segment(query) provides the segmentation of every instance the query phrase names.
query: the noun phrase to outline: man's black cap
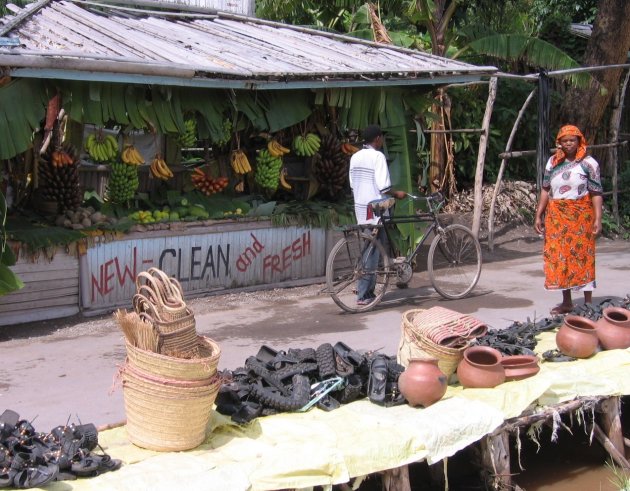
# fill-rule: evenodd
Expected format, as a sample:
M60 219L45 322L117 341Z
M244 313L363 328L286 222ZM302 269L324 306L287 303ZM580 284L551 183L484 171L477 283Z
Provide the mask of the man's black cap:
M382 136L383 133L379 125L369 125L364 128L362 135L364 143L370 143L374 141L378 136Z

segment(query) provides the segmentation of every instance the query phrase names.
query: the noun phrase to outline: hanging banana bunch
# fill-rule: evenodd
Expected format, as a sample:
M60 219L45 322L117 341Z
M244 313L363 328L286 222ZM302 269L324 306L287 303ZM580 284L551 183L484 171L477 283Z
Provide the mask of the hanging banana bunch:
M195 118L191 118L184 120L185 132L179 135L178 142L182 148L190 148L195 146L198 140L197 135L197 122Z
M49 149L42 157L38 167L41 179L40 184L42 197L47 200L56 201L58 208L58 212L62 213L67 210L76 210L82 202L82 195L80 187L78 169L78 151L71 145L65 142L63 146L59 147L52 151Z
M275 139L271 139L267 144L267 148L270 154L274 157L281 157L289 153L290 153L290 149L283 146Z
M124 163L130 165L141 165L145 163L145 159L143 157L134 145L126 144L123 151L121 154L121 158Z
M86 140L86 150L91 159L98 162L106 162L111 161L117 158L119 150L117 139L112 134L105 134L101 129L96 133L90 133Z
M138 166L127 164L123 162L112 162L110 174L106 194L109 202L120 204L125 204L134 197L139 185Z
M230 159L231 166L235 173L242 175L251 172L252 168L246 154L241 149L237 149L232 151Z
M298 156L306 157L310 157L314 155L319 150L321 143L321 139L317 134L313 133L308 133L305 135L298 135L294 138L292 146L295 152Z
M254 177L257 184L264 189L272 193L277 190L280 180L280 173L282 166L282 159L279 157L271 155L267 149L263 149L258 154L256 159L257 163L256 173Z
M150 169L152 176L158 179L163 180L167 180L173 177L174 175L170 168L159 153L154 157L151 163Z

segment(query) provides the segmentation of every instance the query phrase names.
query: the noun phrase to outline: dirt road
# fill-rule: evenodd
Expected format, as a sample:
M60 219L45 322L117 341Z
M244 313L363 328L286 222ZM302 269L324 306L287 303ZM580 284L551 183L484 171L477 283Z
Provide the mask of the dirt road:
M343 314L327 295L320 293L323 284L276 290L227 294L189 300L189 304L196 316L198 332L211 337L221 345L222 353L219 368L237 368L264 343L281 350L291 347L317 347L320 343L343 341L355 349L381 349L388 354L395 354L398 346L402 313L409 309L430 307L436 305L472 315L499 330L515 321L548 316L549 309L559 301L561 295L544 291L539 239L534 236L523 237L515 235L491 254L484 246L484 265L480 281L472 296L462 300L445 301L434 292L425 273L416 274L409 289L390 292L375 311L364 314ZM78 317L58 322L45 322L0 328L0 409L10 408L19 412L24 418L35 419L34 425L41 432L70 420L101 425L119 422L125 418L121 388L117 376L118 367L124 362L125 350L122 333L109 315L91 319ZM630 272L630 245L626 242L600 239L598 246L598 287L594 296L595 302L611 297L620 298L630 292L627 278Z

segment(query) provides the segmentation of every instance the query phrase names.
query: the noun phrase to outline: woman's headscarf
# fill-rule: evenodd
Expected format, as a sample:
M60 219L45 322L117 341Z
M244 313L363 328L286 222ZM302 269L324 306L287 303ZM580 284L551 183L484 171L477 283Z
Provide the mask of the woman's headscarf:
M584 136L578 127L571 125L566 125L561 127L557 135L556 140L557 149L553 159L552 165L555 166L565 160L566 155L560 147L560 139L566 136L578 136L578 147L575 158L577 161L581 160L586 156L587 144Z

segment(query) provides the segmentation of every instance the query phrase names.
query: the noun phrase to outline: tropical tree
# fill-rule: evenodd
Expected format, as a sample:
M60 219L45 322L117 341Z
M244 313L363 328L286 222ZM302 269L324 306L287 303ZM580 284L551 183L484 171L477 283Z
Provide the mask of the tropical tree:
M627 63L630 46L630 3L626 0L600 0L592 31L584 57L584 65L591 66L613 65ZM562 103L560 110L560 118L562 122L570 122L583 128L588 141L594 140L606 109L619 83L622 72L621 68L593 71L593 81L585 88L574 89L568 92Z

